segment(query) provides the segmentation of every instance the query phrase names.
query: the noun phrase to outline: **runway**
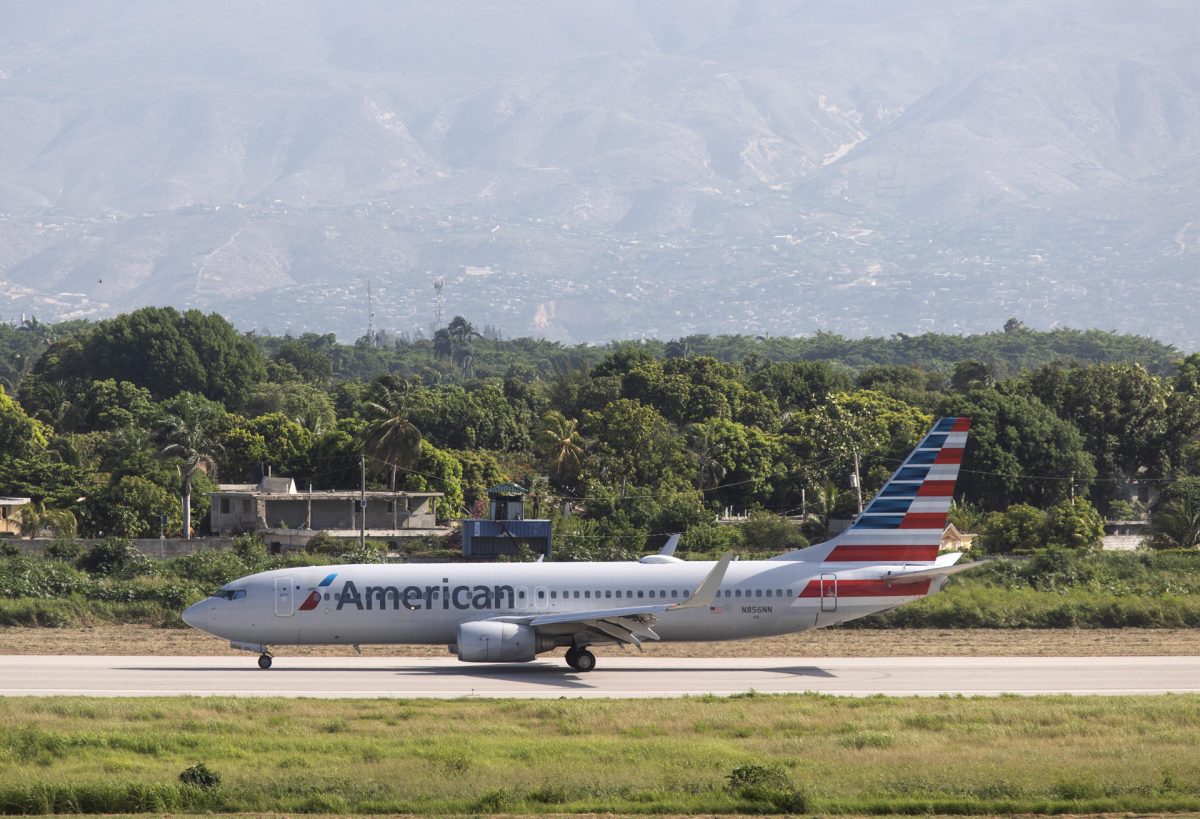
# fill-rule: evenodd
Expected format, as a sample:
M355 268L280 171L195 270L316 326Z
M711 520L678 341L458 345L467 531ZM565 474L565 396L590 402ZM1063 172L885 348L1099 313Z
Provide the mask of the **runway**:
M1024 695L1057 693L1120 695L1200 692L1200 657L1125 657L751 658L723 659L642 657L603 657L597 670L583 675L570 671L559 657L518 665L470 665L448 658L278 657L272 670L259 670L254 657L108 656L28 656L0 656L0 696L62 695L121 697L184 695L263 696L331 698L449 698L670 697L712 694L816 692L844 696Z

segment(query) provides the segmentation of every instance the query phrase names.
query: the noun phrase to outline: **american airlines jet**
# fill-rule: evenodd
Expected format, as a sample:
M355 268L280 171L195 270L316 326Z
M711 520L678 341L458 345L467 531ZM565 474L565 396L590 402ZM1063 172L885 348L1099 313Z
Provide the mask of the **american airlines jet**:
M663 551L635 562L386 564L340 565L267 571L235 580L181 614L186 624L228 640L234 648L260 653L259 667L271 667L271 646L330 644L447 644L461 661L511 663L533 661L538 654L565 646L567 665L579 672L591 671L597 662L590 645L641 645L646 640L689 641L733 640L783 634L828 626L893 608L941 590L950 575L975 564L958 564L961 553L938 554L970 424L968 418L942 418L937 423L848 530L826 542L764 560L733 561L730 554L715 562L685 561L673 556L674 538Z

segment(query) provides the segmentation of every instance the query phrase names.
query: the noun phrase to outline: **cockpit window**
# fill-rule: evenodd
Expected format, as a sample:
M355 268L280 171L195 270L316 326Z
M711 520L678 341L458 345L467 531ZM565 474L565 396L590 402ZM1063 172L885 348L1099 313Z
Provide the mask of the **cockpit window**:
M210 596L231 600L236 600L244 598L246 595L246 590L242 589L233 590L231 589L219 589Z

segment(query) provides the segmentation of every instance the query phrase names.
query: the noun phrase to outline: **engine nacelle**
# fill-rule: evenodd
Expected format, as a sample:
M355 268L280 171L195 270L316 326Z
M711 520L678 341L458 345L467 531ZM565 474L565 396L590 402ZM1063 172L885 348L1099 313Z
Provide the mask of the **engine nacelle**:
M458 626L455 650L459 660L467 662L526 662L534 660L537 654L555 647L553 639L539 636L533 628L515 623L480 621L464 623Z

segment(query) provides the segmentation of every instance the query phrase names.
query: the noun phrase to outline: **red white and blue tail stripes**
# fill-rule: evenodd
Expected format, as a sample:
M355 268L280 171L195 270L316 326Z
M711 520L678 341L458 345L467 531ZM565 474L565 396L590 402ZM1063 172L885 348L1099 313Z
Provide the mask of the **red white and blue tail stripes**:
M896 563L929 562L936 560L961 463L971 419L950 417L938 420L929 433L871 502L851 528L841 535L825 560L840 563Z

